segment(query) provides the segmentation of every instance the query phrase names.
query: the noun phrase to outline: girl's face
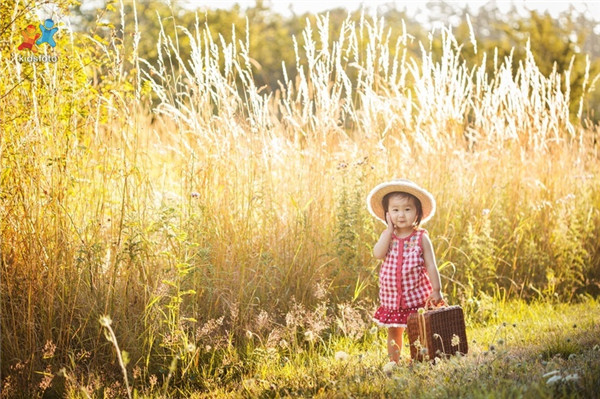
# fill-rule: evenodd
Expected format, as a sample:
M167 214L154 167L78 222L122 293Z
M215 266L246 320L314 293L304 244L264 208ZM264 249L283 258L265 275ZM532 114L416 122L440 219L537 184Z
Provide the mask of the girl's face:
M407 232L412 230L417 217L417 208L412 198L394 195L389 199L388 212L390 215L395 228L401 231Z

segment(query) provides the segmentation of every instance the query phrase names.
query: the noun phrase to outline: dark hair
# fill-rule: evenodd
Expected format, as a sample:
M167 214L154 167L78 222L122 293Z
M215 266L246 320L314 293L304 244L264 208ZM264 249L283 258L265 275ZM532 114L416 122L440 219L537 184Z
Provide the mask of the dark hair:
M417 215L415 222L416 226L419 226L423 217L423 213L421 201L415 196L409 193L405 192L398 191L394 191L389 193L384 196L382 200L382 204L384 211L384 219L385 217L385 213L389 212L388 211L390 198L396 196L403 198L407 198L413 201L416 207Z

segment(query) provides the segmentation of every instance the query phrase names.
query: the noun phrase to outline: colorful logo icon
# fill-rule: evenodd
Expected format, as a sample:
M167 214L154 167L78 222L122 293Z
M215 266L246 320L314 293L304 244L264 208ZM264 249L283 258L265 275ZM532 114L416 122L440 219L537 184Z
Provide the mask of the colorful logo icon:
M23 41L21 45L19 45L18 50L25 50L27 49L35 53L38 51L35 45L36 40L42 35L37 32L35 26L30 24L26 29L22 31Z
M34 25L30 24L22 31L23 41L18 47L18 50L29 50L34 53L38 53L38 48L35 46L40 46L45 43L52 47L56 47L56 43L53 37L58 30L58 28L54 26L54 21L51 19L46 19L43 24L39 24L39 32Z
M56 43L53 38L54 34L58 31L58 28L54 27L54 21L51 19L46 19L43 25L39 25L40 29L42 33L42 37L35 42L38 46L44 43L48 43L51 47L55 47Z

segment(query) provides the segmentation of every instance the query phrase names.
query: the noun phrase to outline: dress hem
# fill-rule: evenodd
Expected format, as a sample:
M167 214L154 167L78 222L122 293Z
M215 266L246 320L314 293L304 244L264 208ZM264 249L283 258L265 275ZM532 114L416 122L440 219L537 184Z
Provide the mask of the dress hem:
M397 327L406 328L407 326L407 324L392 323L388 324L389 323L383 323L378 320L374 318L372 320L380 327Z

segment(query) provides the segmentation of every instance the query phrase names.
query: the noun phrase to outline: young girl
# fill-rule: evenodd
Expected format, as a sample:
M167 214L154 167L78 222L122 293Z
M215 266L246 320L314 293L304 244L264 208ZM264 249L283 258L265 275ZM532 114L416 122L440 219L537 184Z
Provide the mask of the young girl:
M370 193L367 199L367 205L370 213L387 225L373 249L374 256L378 259L384 259L379 275L379 293L380 305L374 316L374 320L379 326L388 327L388 354L391 361L399 362L403 339L403 333L406 326L408 316L430 301L435 305L442 302L441 283L432 245L426 230L419 227L432 217L435 211L435 200L431 194L410 180L398 179L377 185Z

